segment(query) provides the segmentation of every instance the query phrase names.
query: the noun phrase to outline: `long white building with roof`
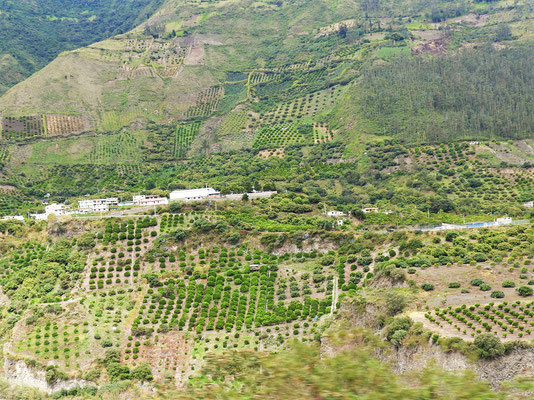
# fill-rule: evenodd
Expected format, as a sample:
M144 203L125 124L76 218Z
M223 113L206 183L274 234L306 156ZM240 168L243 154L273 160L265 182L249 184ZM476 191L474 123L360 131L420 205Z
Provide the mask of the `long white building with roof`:
M170 201L196 201L220 197L220 192L213 188L209 187L205 188L182 190L176 190L170 193Z

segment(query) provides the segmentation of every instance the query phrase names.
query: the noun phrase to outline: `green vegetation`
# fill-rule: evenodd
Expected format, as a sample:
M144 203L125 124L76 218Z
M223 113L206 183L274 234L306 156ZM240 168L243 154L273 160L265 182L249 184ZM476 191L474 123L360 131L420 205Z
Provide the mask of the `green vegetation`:
M72 43L118 35L59 56L54 62L0 97L0 216L42 212L47 202L75 206L81 199L115 197L127 202L136 194L167 196L174 190L209 186L221 191L222 198L149 207L126 206L100 215L51 216L47 221L0 220L0 327L5 369L25 366L41 372L49 385L69 379L85 379L87 386L55 392L53 398L247 398L286 399L301 398L496 399L528 397L532 385L503 382L526 371L534 327L534 234L533 221L534 177L532 126L531 4L525 0L510 2L464 0L383 2L354 0L202 1L161 2L149 1L79 3L59 11L62 0L44 6L55 10L40 14L39 27L55 24L47 33L72 35ZM455 353L450 359L478 373L452 374L433 367L429 355ZM0 7L0 24L13 14L26 22L27 4ZM40 398L34 392L5 394L0 381L1 398ZM417 359L408 375L392 373L405 368L407 356ZM13 66L12 60L0 57L0 72ZM127 32L136 18L149 22ZM269 198L256 194L260 191L275 191Z
M54 0L35 5L17 1L6 1L0 7L0 76L0 93L31 75L54 59L60 52L77 48L128 31L152 14L158 6L162 4L162 0L133 0L121 1L105 0L96 2L82 3L63 0Z

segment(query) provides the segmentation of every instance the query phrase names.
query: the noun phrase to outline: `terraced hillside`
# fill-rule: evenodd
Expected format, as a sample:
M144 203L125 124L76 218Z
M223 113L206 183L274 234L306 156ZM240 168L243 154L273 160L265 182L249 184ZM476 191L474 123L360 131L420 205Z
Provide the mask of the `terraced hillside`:
M217 130L226 115L239 115L244 118L237 126L222 124L225 138L218 143L218 135L198 136L197 141L205 139L211 150L236 147L227 132L230 126L243 146L272 146L309 143L304 138L284 139L284 134L272 134L278 140L256 141L254 133L271 125L327 123L330 129L353 141L361 133L396 136L405 141L439 141L445 139L480 137L522 138L530 134L530 100L517 91L530 85L529 68L531 38L527 23L531 17L528 1L519 1L510 6L501 2L451 2L448 7L405 0L395 5L378 3L364 10L363 2L352 0L333 3L324 1L205 2L170 0L146 23L131 31L85 48L63 54L49 66L15 88L0 99L0 114L10 117L28 117L45 114L76 115L90 122L91 129L98 132L114 131L123 127L142 130L149 121L168 124L199 119L208 131ZM491 109L498 110L493 120L483 121L473 117ZM516 110L521 116L507 123L505 116ZM419 117L413 113L419 103L424 111ZM433 75L420 81L416 78L426 71ZM502 86L495 79L514 79ZM407 98L410 89L421 98ZM470 112L463 106L468 103L475 107ZM418 87L419 83L428 80L426 87ZM392 90L386 94L377 95L384 89ZM509 71L500 76L496 69ZM471 64L476 64L480 67L471 71ZM379 114L385 117L378 123Z
M364 221L349 215L341 226L322 214L310 195L300 195L300 208L289 209L290 193L252 202L225 202L216 211L208 204L182 206L182 212L174 214L168 206L155 215L90 220L62 219L28 225L16 221L3 223L5 249L0 252L0 283L3 293L0 326L11 333L2 337L6 365L23 361L30 375L41 369L48 371L43 388L52 392L55 383L77 379L77 394L95 395L99 385L105 394L108 382L141 381L156 381L147 385L171 385L167 389L204 387L195 384L212 361L229 354L282 353L296 341L306 344L332 337L324 331L343 318L364 297L380 311L387 303L382 319L387 345L414 347L432 343L457 346L448 350L476 354L473 339L485 332L494 332L504 341L527 339L532 336L532 287L534 283L531 246L533 234L531 224L489 229L437 232L401 230L390 232L362 231ZM393 317L407 308L404 316ZM17 376L6 372L10 380ZM273 208L277 215L267 215Z

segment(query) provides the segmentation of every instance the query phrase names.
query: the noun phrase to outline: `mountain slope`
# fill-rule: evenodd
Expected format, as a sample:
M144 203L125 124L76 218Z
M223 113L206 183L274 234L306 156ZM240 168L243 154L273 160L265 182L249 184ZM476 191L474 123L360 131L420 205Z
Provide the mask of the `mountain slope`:
M157 7L161 4L162 0L105 0L87 1L49 0L23 1L3 0L0 4L0 94L10 87L21 81L53 60L60 52L77 48L131 29L152 14Z
M457 199L450 188L437 190L440 175L433 177L434 169L459 168L480 163L492 177L499 172L489 168L529 167L533 159L531 141L521 141L497 146L487 142L478 147L468 141L532 138L532 35L529 25L534 14L530 2L430 1L399 0L393 3L370 3L354 0L332 1L261 1L241 0L206 2L168 0L146 22L131 31L61 55L49 65L0 97L2 181L28 200L50 193L62 198L106 191L129 194L146 188L163 190L209 182L221 189L238 191L258 185L300 185L306 177L293 166L297 159L314 171L313 180L337 203L380 201L386 195L380 191L370 196L362 186L373 183L388 192L395 191L386 174L432 170L419 177L429 185L429 192L462 203L468 199ZM338 165L331 174L337 185L326 182L323 163ZM520 187L514 197L529 200L530 188ZM405 180L410 191L417 189L418 182ZM350 174L342 170L351 166L357 172Z

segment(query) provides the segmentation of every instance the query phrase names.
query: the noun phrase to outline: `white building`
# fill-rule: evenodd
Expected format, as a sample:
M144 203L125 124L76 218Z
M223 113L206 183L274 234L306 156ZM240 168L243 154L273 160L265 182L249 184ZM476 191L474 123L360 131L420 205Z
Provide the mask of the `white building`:
M325 214L329 217L337 217L346 216L344 215L346 214L341 211L337 211L333 210L335 211L329 211Z
M80 200L78 203L80 212L106 212L110 210L110 206L116 206L120 203L118 198L107 198L105 199L94 199Z
M135 195L137 196L133 196L133 204L136 205L144 206L157 205L165 205L169 202L167 198L154 195Z
M512 222L512 218L510 217L505 217L501 218L497 218L495 224L498 225L510 225Z
M64 204L51 203L45 207L45 213L35 214L30 214L30 218L31 217L38 221L43 220L47 220L49 216L53 214L57 216L60 216L72 214L72 211L69 210L70 207Z
M2 216L2 221L16 220L19 221L24 222L24 220L25 220L23 216L4 216L3 218Z
M205 188L182 190L176 190L170 193L170 201L195 201L204 200L212 198L220 198L220 192L210 187L209 188Z
M53 203L48 205L45 207L45 211L46 219L49 215L54 214L57 216L66 215L68 211L69 207L68 205L62 204Z
M523 205L523 207L529 208L533 208L534 206L534 201L528 201L530 202L525 202L521 205Z

